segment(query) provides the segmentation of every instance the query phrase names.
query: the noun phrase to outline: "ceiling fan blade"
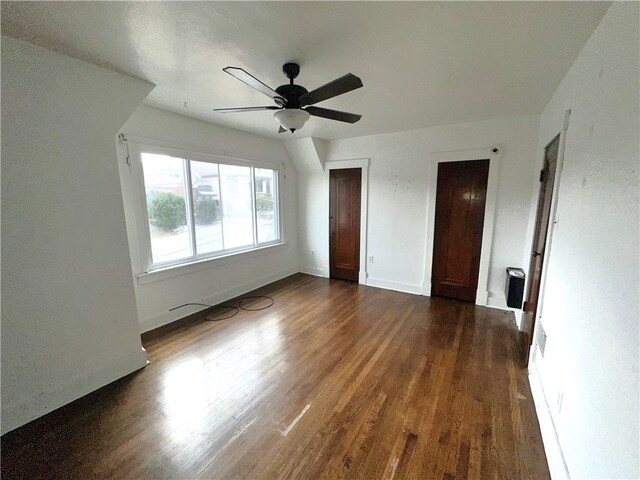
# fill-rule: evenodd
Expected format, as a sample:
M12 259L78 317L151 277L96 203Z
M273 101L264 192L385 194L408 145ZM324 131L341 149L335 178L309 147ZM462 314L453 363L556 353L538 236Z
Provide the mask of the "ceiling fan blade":
M355 123L361 119L362 115L357 114L318 107L311 106L304 109L310 114L314 116L335 120L350 123Z
M364 86L361 80L362 79L350 73L301 96L298 100L302 106L311 105L348 92Z
M228 66L222 69L227 73L251 87L276 101L278 105L282 106L286 103L285 99L271 88L241 68Z
M228 113L239 112L249 112L253 111L272 110L280 110L282 107L274 106L257 106L255 107L247 107L227 108L213 109L214 112Z
M278 132L279 133L283 133L288 131L282 127L283 126L280 126Z

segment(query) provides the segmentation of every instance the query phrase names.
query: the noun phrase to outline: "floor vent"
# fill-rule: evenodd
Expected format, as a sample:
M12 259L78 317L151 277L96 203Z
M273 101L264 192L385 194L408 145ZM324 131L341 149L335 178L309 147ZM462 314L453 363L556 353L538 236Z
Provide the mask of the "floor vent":
M540 322L538 329L537 335L537 339L536 341L540 350L542 356L544 357L546 345L547 336L541 323Z

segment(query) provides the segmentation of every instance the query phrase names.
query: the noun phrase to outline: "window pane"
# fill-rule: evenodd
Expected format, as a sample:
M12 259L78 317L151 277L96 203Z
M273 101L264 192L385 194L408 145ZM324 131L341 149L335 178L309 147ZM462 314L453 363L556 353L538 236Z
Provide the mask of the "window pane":
M224 249L230 249L253 244L253 231L251 177L251 171L250 167L226 165L220 164L220 180L222 193Z
M257 218L258 243L268 242L279 239L277 219L278 221L276 196L277 182L277 172L270 169L255 168L255 187Z
M142 153L141 157L142 161L151 240L152 256L154 264L181 259L192 255L189 229L187 225L187 212L185 198L185 186L184 163L183 159L162 155Z
M196 246L197 254L200 255L218 251L223 249L218 175L218 165L213 163L190 161L192 189L193 210L195 222Z

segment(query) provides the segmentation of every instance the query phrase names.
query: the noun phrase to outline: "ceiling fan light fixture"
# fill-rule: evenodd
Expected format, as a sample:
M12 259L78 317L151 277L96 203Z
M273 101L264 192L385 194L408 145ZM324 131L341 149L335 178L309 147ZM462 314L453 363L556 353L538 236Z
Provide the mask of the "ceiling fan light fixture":
M311 115L305 111L306 110L289 108L276 111L274 114L274 118L278 121L283 128L292 132L293 132L302 128Z

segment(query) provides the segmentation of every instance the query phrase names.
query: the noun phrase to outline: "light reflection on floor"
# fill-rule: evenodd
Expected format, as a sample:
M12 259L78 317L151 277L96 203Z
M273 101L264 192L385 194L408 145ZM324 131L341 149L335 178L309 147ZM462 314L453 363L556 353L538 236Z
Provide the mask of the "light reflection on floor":
M192 444L200 438L205 441L207 436L226 418L234 415L238 397L260 394L267 387L274 387L265 385L263 376L260 372L267 365L275 366L284 360L283 339L280 316L276 313L263 316L243 333L235 335L227 341L221 340L219 345L211 350L205 358L195 355L186 355L182 361L171 368L165 375L161 402L163 410L163 425L164 441L171 443L178 447L187 443ZM241 311L238 315L250 315L253 313Z

